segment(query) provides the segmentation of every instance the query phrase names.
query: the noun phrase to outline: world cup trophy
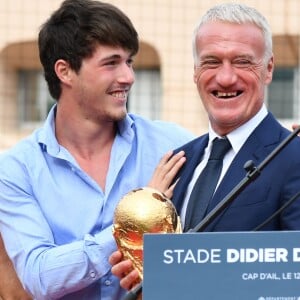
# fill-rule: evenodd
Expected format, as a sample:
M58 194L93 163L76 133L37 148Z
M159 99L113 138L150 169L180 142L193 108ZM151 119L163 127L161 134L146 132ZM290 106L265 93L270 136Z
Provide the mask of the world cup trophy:
M172 202L162 193L152 188L146 187L133 190L124 196L120 201L115 210L113 225L113 234L119 249L122 252L124 259L129 259L133 262L133 267L138 271L140 279L143 280L143 235L146 233L182 233L181 224L180 219Z

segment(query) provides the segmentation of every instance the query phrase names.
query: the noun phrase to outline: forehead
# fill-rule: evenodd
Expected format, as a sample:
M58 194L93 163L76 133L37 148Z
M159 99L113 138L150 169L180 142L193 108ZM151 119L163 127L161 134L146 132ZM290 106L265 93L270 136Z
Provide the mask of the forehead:
M131 54L129 50L122 48L118 46L114 46L97 44L95 47L93 55L103 56L112 55L126 56L130 56Z
M203 54L209 51L224 51L253 52L252 55L263 55L265 48L265 44L263 34L260 28L255 25L250 23L242 24L237 24L233 23L223 22L215 21L217 22L210 22L202 25L198 32L196 41L198 50L198 54Z

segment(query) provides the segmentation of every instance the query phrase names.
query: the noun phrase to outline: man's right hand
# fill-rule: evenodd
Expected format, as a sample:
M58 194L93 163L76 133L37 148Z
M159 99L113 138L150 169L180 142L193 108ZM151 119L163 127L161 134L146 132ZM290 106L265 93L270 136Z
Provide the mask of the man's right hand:
M111 271L113 275L117 276L120 280L120 286L126 290L130 290L140 281L138 271L133 269L133 265L131 261L129 260L123 260L123 256L121 252L117 250L117 251L113 252L109 258L109 262L112 266Z
M173 183L175 177L178 172L185 162L186 160L184 151L177 152L174 156L172 151L168 151L162 158L157 166L151 179L148 186L157 190L164 194L167 198L171 199L173 195L173 191L175 187L176 183L177 182Z

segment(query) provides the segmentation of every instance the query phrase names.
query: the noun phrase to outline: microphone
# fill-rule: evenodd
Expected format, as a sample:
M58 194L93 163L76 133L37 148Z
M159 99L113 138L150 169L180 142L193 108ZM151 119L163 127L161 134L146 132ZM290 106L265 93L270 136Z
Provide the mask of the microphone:
M245 188L259 176L261 172L267 165L270 161L274 159L277 154L280 153L283 148L288 145L291 140L299 134L300 130L300 126L298 126L256 167L251 159L245 163L244 168L247 172L245 177L239 182L227 196L220 201L216 207L209 212L204 219L197 224L194 228L190 229L187 233L193 233L203 231L209 224L212 221L242 192ZM128 292L122 300L136 300L142 289L143 282L141 281L138 285ZM287 202L283 206L280 210L276 212L262 224L255 229L257 230L269 222L284 209L294 201L300 194L299 192Z

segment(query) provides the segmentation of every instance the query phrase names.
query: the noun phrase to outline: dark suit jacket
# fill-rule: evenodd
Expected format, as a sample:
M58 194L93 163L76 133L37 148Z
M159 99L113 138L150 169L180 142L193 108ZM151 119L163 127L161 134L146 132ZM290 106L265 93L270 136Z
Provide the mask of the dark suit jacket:
M259 176L246 187L234 200L229 206L225 209L208 225L204 231L250 231L260 224L268 218L296 193L300 191L300 137L295 137L276 157L263 168ZM211 201L208 210L209 211L228 195L246 176L244 165L248 160L252 160L257 167L290 133L277 122L270 112L248 138L234 159L220 184ZM173 196L173 201L179 213L181 209L187 187L192 177L193 173L201 158L208 141L208 133L179 148L175 151L184 150L187 158L186 163L178 174L179 180L175 188ZM261 230L300 230L300 198L299 198Z

